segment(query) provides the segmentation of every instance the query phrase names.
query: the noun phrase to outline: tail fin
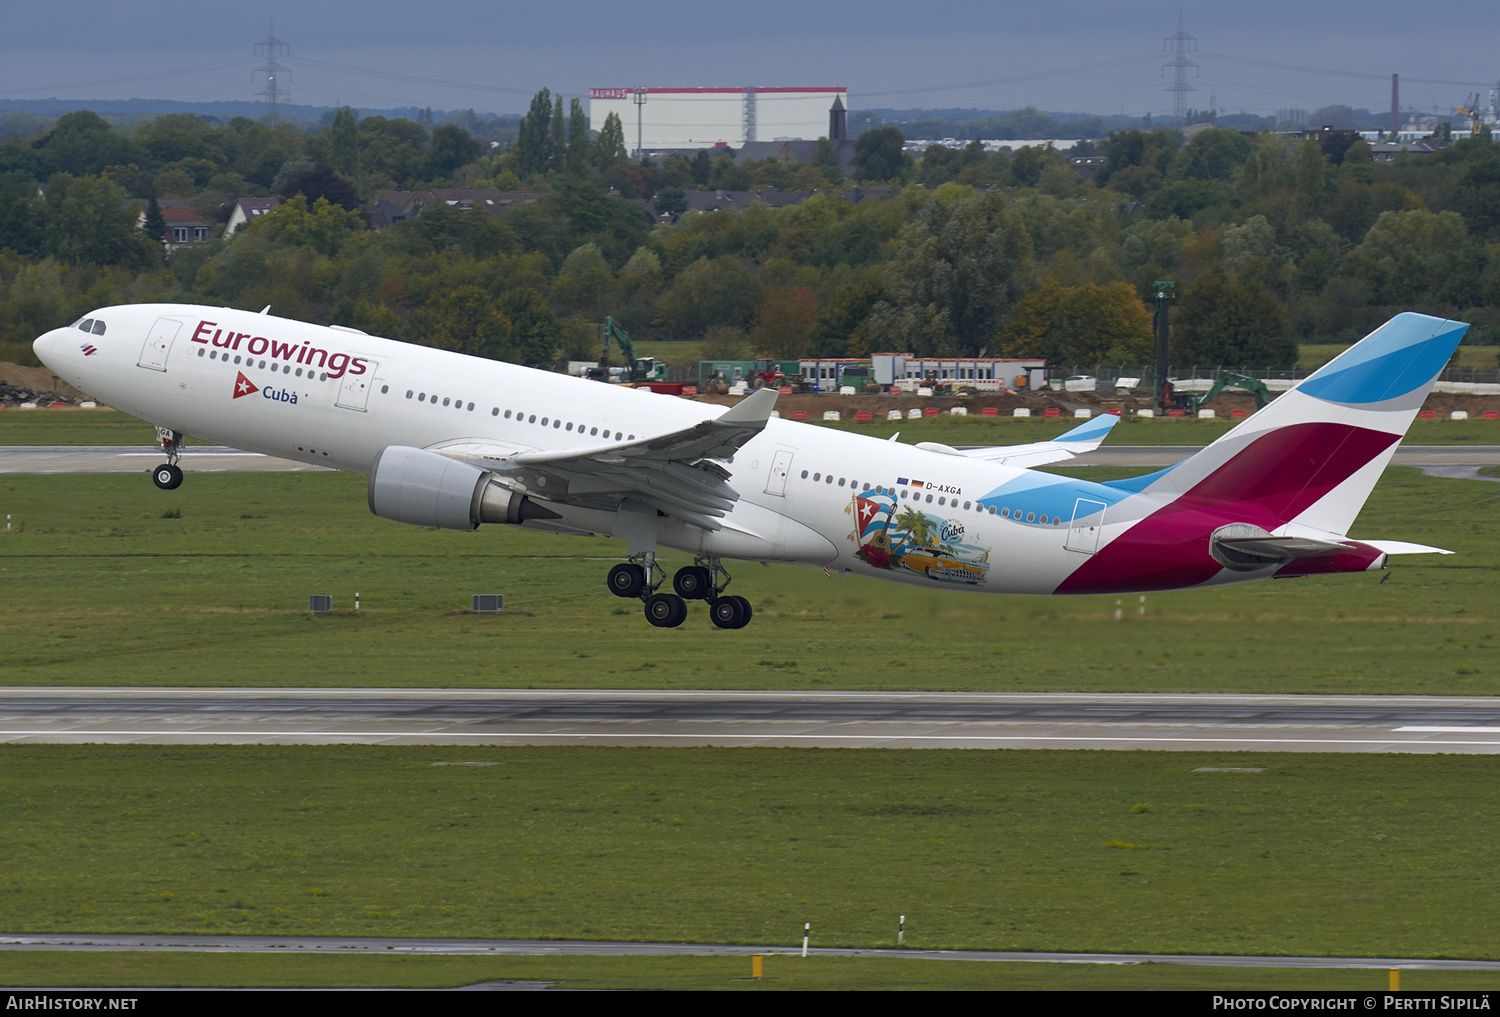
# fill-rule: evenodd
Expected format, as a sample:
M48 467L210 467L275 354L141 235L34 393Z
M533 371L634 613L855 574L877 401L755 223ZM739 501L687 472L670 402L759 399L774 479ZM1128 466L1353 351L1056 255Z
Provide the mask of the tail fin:
M1428 549L1388 542L1350 540L1345 536L1468 325L1413 313L1402 313L1204 449L1176 466L1151 476L1100 484L1107 493L1095 501L1079 500L1075 528L1085 507L1094 514L1083 521L1103 528L1109 539L1056 588L1059 593L1110 592L1177 588L1249 578L1382 568L1386 554Z
M1148 489L1164 495L1172 491L1205 503L1253 503L1265 519L1258 524L1268 529L1291 527L1345 535L1468 327L1464 324L1415 313L1401 313L1194 456L1164 474Z

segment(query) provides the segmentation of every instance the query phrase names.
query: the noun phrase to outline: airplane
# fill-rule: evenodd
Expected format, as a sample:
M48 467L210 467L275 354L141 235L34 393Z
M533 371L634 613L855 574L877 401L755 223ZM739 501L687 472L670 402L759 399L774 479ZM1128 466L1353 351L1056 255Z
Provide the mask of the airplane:
M774 414L777 391L763 389L726 408L390 340L338 325L326 327L243 310L172 304L106 306L34 340L34 351L58 376L111 406L155 424L166 461L152 472L157 487L170 490L182 483L183 436L368 475L368 502L374 515L414 525L472 531L484 523L624 538L628 554L605 577L611 594L641 600L649 623L670 628L685 621L689 600L704 600L714 626L737 630L752 618L749 600L729 593L725 560L807 565L926 587L1021 595L1124 593L1208 587L1259 579L1380 570L1391 554L1451 552L1410 542L1348 538L1347 532L1468 325L1415 313L1400 314L1181 464L1134 479L1092 482L1032 470L1097 448L1118 417L1096 417L1051 441L963 450L928 441L912 445L781 419ZM661 546L692 554L666 591Z

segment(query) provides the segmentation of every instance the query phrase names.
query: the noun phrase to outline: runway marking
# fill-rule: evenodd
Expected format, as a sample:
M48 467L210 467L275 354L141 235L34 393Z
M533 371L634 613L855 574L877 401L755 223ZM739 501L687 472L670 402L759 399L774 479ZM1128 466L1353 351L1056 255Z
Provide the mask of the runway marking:
M786 741L920 741L1117 743L1163 742L1262 746L1270 744L1287 745L1467 745L1500 747L1500 740L1408 742L1397 739L1352 739L1333 736L1314 738L1235 738L1139 735L1135 736L995 735L955 733L935 735L730 733L700 731L677 733L510 732L506 731L470 732L437 730L352 732L348 731L150 730L48 730L0 730L0 737L138 737L345 738L357 739L417 737L467 739L503 738L532 739L614 739L618 740L715 739L749 741L779 740ZM1470 733L1477 729L1436 729L1460 733Z
M1449 733L1470 734L1491 733L1500 734L1500 727L1468 727L1446 726L1407 726L1393 729L1398 732L1431 733Z

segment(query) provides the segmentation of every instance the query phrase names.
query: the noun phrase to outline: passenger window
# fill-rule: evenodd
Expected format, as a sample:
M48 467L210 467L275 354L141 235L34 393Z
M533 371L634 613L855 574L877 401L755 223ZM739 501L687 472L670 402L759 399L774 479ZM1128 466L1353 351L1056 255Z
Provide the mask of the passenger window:
M470 401L467 405L467 411L473 411L476 405Z
M406 398L409 399L413 398L414 393L413 390L407 390L406 394Z

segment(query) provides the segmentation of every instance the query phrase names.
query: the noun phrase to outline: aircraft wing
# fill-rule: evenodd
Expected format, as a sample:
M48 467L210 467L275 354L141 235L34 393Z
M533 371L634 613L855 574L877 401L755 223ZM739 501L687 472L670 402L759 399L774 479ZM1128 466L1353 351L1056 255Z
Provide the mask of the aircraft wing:
M1099 446L1120 418L1109 414L1094 417L1052 440L1019 445L969 448L961 450L961 454L968 457L1023 468L1058 462L1093 450Z
M777 391L762 388L723 414L683 429L641 439L567 451L509 450L473 441L435 447L431 450L495 472L520 491L551 501L615 500L630 496L662 512L715 532L721 528L720 520L738 500L739 495L727 482L731 474L715 461L726 460L765 428L776 401Z

